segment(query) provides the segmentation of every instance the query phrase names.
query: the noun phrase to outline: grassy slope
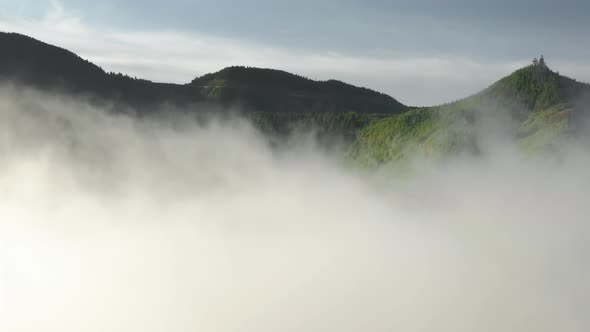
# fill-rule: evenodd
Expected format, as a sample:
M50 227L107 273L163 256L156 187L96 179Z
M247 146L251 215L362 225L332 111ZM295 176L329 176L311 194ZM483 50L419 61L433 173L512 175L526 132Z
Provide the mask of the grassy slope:
M436 159L463 152L471 152L478 151L483 119L503 119L503 129L520 147L530 150L549 149L561 139L566 139L574 135L574 117L585 111L585 105L589 105L587 99L590 94L590 86L580 83L551 71L544 65L532 65L521 69L499 81L480 93L456 102L436 107L413 110L401 115L391 117L374 122L360 130L349 152L350 156L361 164L372 166L405 159L409 156L423 156Z

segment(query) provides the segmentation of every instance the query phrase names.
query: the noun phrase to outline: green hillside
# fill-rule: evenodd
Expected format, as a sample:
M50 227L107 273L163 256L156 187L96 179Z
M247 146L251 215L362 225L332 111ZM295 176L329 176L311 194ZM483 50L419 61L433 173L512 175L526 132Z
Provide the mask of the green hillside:
M120 74L110 73L69 51L19 34L0 32L0 81L7 81L51 92L61 92L84 97L89 101L114 105L115 110L132 110L137 114L173 108L201 114L231 114L238 111L264 133L278 139L313 131L320 139L335 140L349 145L348 156L362 165L380 165L417 156L440 160L461 153L477 153L483 150L482 143L491 124L495 124L493 132L505 139L511 140L525 151L553 150L560 142L580 135L586 127L583 120L590 104L590 85L576 81L551 70L542 58L500 80L481 92L456 102L429 108L415 108L407 107L388 95L335 80L317 81L279 70L243 67L229 67L217 72L201 76L186 84L157 83Z
M376 121L361 129L349 151L350 157L364 165L373 166L414 157L422 157L440 159L460 153L476 153L481 150L481 140L486 136L486 128L494 127L496 133L501 132L505 139L509 139L526 151L550 150L561 141L575 136L580 123L579 118L586 113L590 94L590 85L578 82L554 72L542 60L521 69L502 79L480 93L456 102L434 107L412 110L406 113Z

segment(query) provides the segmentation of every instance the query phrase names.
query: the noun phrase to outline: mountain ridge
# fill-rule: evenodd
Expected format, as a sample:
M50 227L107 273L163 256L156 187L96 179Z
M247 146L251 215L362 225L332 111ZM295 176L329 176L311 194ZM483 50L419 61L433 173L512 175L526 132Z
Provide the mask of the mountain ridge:
M251 108L269 112L274 111L298 111L305 109L313 111L370 113L397 114L407 111L408 107L402 104L389 95L366 88L354 86L350 84L332 79L324 81L313 80L302 76L275 69L232 66L223 69L217 72L204 75L194 79L189 85L200 88L203 94L207 98L229 103L241 100Z
M419 108L402 114L375 121L359 130L349 150L350 157L367 166L377 166L418 156L429 158L440 159L461 153L479 153L482 148L482 138L481 127L488 123L502 119L502 128L497 128L504 136L513 140L517 147L529 152L557 150L559 145L571 138L580 136L581 132L587 130L586 119L590 113L590 84L576 81L551 70L543 61L519 69L499 80L480 92L457 101L437 106Z
M136 79L120 73L107 73L100 67L68 50L54 46L21 34L0 32L0 46L4 51L0 53L0 77L6 80L14 80L46 90L65 90L66 92L94 94L98 97L130 104L131 106L144 107L159 103L169 102L198 111L209 106L238 107L245 111L280 112L346 112L396 114L406 111L407 107L388 95L365 88L358 87L333 80L323 81L316 81L279 70L241 67L227 67L215 73L204 75L186 84L158 83L143 79ZM203 84L207 79L214 79L218 81L220 76L224 76L224 86L212 88L211 83Z
M320 137L344 137L348 145L348 157L365 165L380 165L419 155L435 158L465 152L476 153L481 150L478 128L483 119L493 116L503 116L511 119L501 130L517 144L532 150L545 150L554 148L559 141L577 135L585 128L584 120L590 112L590 84L576 81L550 69L543 58L513 72L475 94L453 102L431 107L412 107L404 105L389 95L335 80L317 81L298 75L275 69L234 66L197 77L187 84L156 83L119 74L111 73L65 49L50 45L20 34L0 32L0 78L17 81L44 90L53 91L62 90L117 102L140 109L161 110L160 104L166 101L189 111L214 110L238 110L257 127L266 133L284 137L294 134L313 131Z

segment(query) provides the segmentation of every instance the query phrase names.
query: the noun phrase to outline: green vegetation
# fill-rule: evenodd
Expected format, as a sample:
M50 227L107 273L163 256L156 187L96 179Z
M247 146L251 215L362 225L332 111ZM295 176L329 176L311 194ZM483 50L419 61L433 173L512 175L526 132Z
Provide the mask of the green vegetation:
M566 105L560 104L549 108L545 110L532 113L527 120L523 122L517 133L517 137L520 138L518 142L521 147L528 151L549 150L554 148L554 145L565 139L571 138L574 134L570 124L573 110Z
M360 164L367 166L377 166L413 157L424 157L432 159L443 159L459 153L476 153L480 151L480 140L486 133L483 129L490 125L501 126L500 130L515 142L517 146L529 152L553 149L560 141L569 139L575 136L574 118L587 112L590 95L590 86L560 75L550 70L542 57L532 65L525 67L502 79L480 93L456 102L435 107L412 110L400 115L390 117L374 122L359 130L357 137L349 149L349 156Z
M15 33L0 33L0 79L18 82L43 90L65 92L83 96L92 102L105 101L119 109L135 109L138 113L160 110L162 104L193 112L204 113L234 111L238 110L263 132L273 137L287 137L301 133L314 132L320 138L335 138L350 143L348 156L361 165L376 166L417 157L442 159L461 153L477 153L482 150L481 142L487 123L495 121L503 138L512 139L515 145L527 151L551 150L562 140L571 139L581 132L583 115L589 113L590 97L590 86L560 75L549 68L543 57L505 77L479 93L455 102L428 108L407 107L388 95L334 80L317 81L278 70L243 67L231 67L199 77L184 85L158 83L130 77L119 73L107 73L99 67L66 50Z
M533 111L542 110L561 103L569 103L580 97L584 92L588 90L588 85L582 84L570 79L550 70L544 62L545 61L525 67L502 79L483 92L483 93L492 98L504 103L512 103ZM513 106L509 104L504 106Z
M452 153L458 153L464 151L472 151L476 149L475 140L474 116L469 112L459 110L455 111L447 107L441 108L427 108L411 111L404 114L377 121L361 129L357 134L357 139L352 143L348 156L366 166L375 166L394 161L404 160L410 157L422 157L434 159L440 159Z
M284 137L285 138L302 135L313 134L322 142L334 142L346 144L352 143L356 137L356 132L370 123L386 117L388 115L380 114L365 114L353 112L342 113L340 112L252 112L243 114L252 122L252 124L266 134L276 138Z

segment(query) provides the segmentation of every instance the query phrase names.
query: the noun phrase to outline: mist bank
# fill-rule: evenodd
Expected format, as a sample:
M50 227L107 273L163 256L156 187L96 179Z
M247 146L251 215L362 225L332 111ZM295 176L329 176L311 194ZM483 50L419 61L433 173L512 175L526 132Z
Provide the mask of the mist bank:
M480 156L457 155L443 164L418 164L412 173L375 173L353 167L337 155L304 139L278 149L242 118L200 120L180 111L164 112L175 116L139 117L97 108L79 99L2 86L0 96L0 330L30 332L109 331L120 332L149 331L409 331L587 331L590 326L590 269L586 261L590 245L588 153L584 144L565 146L560 159L525 158L499 139Z

